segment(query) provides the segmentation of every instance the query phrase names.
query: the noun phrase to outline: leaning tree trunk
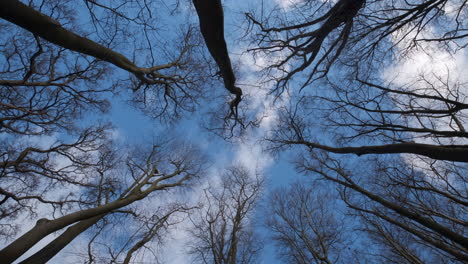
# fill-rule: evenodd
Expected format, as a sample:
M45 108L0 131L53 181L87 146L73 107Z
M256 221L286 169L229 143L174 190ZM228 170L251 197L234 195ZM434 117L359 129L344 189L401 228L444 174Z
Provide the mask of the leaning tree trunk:
M242 94L242 90L235 86L236 79L232 67L227 48L226 42L224 36L224 18L222 5L220 0L192 0L199 18L200 29L208 49L211 55L214 59L220 70L221 76L223 77L225 88L237 97L231 102L231 109L236 108L240 101Z
M50 42L67 49L91 56L104 61L111 63L120 68L134 74L137 78L146 83L156 82L145 77L145 75L171 66L171 64L155 66L148 68L139 67L123 55L97 43L87 38L81 36L66 29L57 21L16 0L0 0L0 17L27 30L28 31Z
M43 248L32 256L21 262L18 264L40 264L47 263L51 259L57 254L80 234L96 223L107 214L102 214L89 219L81 221L74 225L70 227L63 233L58 237L48 244Z

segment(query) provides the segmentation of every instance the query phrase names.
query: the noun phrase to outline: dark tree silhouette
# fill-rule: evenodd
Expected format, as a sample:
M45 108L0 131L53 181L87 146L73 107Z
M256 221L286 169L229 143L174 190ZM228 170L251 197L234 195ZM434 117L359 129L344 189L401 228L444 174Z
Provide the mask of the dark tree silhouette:
M342 199L364 225L363 229L382 246L376 251L381 260L402 260L409 263L430 262L462 263L467 261L466 212L467 197L466 176L468 149L466 129L467 85L465 77L457 72L461 64L450 66L456 56L463 57L467 36L466 1L431 0L427 1L344 1L302 1L284 12L275 10L265 16L246 15L253 24L252 38L259 45L252 50L279 57L277 64L266 65L266 70L279 69L283 71L273 92L282 93L286 87L292 100L289 106L281 108L278 126L273 128L267 139L274 151L289 147L301 151L297 163L299 170L315 178L329 181L340 189ZM444 70L432 70L429 65L420 65L415 62L422 58L442 64L441 53L452 60ZM357 6L350 6L342 16L328 20L328 15L353 2ZM399 64L411 64L399 71ZM416 68L413 75L406 72L411 68Z
M230 103L231 111L229 117L233 117L237 120L237 108L242 96L242 90L238 87L235 86L236 79L232 67L224 35L224 19L223 8L220 0L193 0L199 20L200 29L208 49L211 55L214 59L220 70L220 73L224 81L225 88L237 97Z
M84 1L89 12L97 35L104 34L101 41L97 41L74 32L67 27L73 26L76 20L70 16L71 12L68 6L54 3L38 6L56 16L55 10L63 9L59 16L55 18L17 0L9 0L0 2L0 17L30 32L37 38L43 39L65 49L91 56L98 60L110 63L132 74L136 78L117 84L130 86L135 94L136 102L152 107L152 116L159 116L172 108L169 118L178 117L180 109L187 111L193 111L197 101L201 96L201 89L207 78L201 63L196 57L194 51L198 45L194 40L191 27L184 31L178 42L170 52L163 50L157 50L154 35L157 30L154 26L150 24L152 15L146 4L138 10L126 10L127 13L133 11L142 17L132 18L118 8L105 6L94 1ZM142 33L142 37L148 44L148 57L144 59L153 65L147 67L139 66L126 56L110 47L120 34L126 30L118 23L125 23L138 26L135 30ZM22 85L21 80L12 80L4 84ZM124 1L121 6L125 7L131 4ZM51 11L47 10L48 5L52 6ZM148 98L157 98L153 101L148 101ZM142 43L142 39L134 41ZM118 21L113 24L108 21ZM98 28L104 28L103 33Z
M65 212L54 219L39 219L34 227L16 239L0 251L0 257L4 263L11 263L20 257L43 238L57 231L67 228L63 233L23 263L46 262L57 254L75 238L103 218L122 209L130 210L124 213L131 214L133 209L126 209L130 205L144 199L155 192L181 186L189 180L203 172L205 165L202 154L192 145L173 141L166 146L154 146L148 155L129 155L128 160L115 161L103 160L97 163L106 166L97 166L95 171L97 178L90 175L92 182L87 184L90 190L97 193L90 193L84 196L85 201L79 201L81 206ZM125 177L119 182L112 183L112 174L119 173L116 169L117 163L124 163L127 167L124 171L133 181L125 183ZM106 149L100 157L104 159L113 158ZM171 149L171 153L167 154L167 149ZM167 147L166 152L162 150Z
M266 67L267 71L278 69L282 76L273 76L277 82L275 92L282 93L294 76L299 83L293 86L302 89L310 87L313 82L328 76L332 67L345 66L357 66L361 72L366 72L370 75L375 75L377 69L381 69L383 62L387 62L389 57L396 53L404 54L415 48L423 48L421 43L436 42L440 43L450 50L466 47L466 14L464 10L466 3L462 1L451 3L447 0L411 1L394 1L390 2L357 0L341 0L337 1L300 1L286 11L278 8L272 11L264 10L257 14L247 13L246 17L251 23L249 34L254 45L251 50L257 53L277 57L278 61ZM430 26L436 26L439 30L429 37L424 32ZM405 44L401 51L396 51L394 43ZM444 12L450 8L450 15ZM448 20L445 15L453 16Z

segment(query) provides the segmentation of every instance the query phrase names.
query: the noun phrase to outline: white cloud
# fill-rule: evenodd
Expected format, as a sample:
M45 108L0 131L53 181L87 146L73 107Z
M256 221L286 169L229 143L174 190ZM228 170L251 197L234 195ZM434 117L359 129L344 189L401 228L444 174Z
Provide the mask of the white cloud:
M422 42L419 47L401 58L392 65L383 71L382 78L397 87L406 88L421 94L441 96L447 98L460 101L467 103L467 99L460 95L468 95L468 75L465 73L468 66L468 56L464 50L460 50L456 53L452 54L446 50L439 47L436 42ZM431 124L442 130L453 130L450 126L451 121L451 117L447 116L446 118L430 119ZM425 100L418 98L418 105L429 108L446 107L441 105L434 105L435 100ZM409 98L404 95L392 95L397 104L409 104ZM397 49L405 49L415 35L410 35L402 41L397 44ZM423 34L428 37L433 37L433 29L428 26ZM417 139L418 142L425 143L433 143L431 139ZM418 126L417 122L421 122L422 118L418 120L414 119L412 124ZM398 36L394 36L394 41L398 40ZM468 120L461 120L465 124Z
M468 76L465 71L468 67L468 54L463 50L459 50L455 53L451 53L447 50L440 47L437 42L420 42L418 47L403 56L392 65L382 72L382 78L396 87L406 88L421 94L440 96L465 103L468 103ZM424 124L428 127L434 127L438 130L449 130L459 129L450 115L445 117L437 118L411 117L408 123L416 128ZM432 170L426 162L411 154L403 154L402 157L415 168L434 180L438 177ZM415 134L414 141L418 143L433 144L466 144L466 140L458 138L441 138L437 139L430 137L422 138ZM408 47L414 37L414 33L409 35L401 41L397 42L405 33L406 28L392 36L397 49L402 51ZM442 102L438 103L433 100L417 98L417 104L413 101L411 104L430 109L444 108L446 107ZM410 100L407 96L393 94L393 99L396 104L408 105ZM434 38L434 28L427 26L419 37ZM466 113L456 115L462 124L468 124L468 119Z
M296 5L304 1L305 0L275 0L276 3L282 8L287 9L285 10L289 9L295 5Z
M246 136L243 140L239 140L233 149L226 149L216 154L216 159L215 164L208 174L203 176L203 180L199 184L197 188L188 193L188 201L195 201L202 194L208 183L216 184L219 180L220 172L233 160L244 165L253 172L261 172L267 169L273 163L273 157L267 153L263 152L261 147L258 142L275 124L278 104L288 104L287 94L282 96L287 100L278 100L275 106L272 97L267 94L274 83L271 82L264 82L260 76L259 71L268 65L272 64L272 60L280 58L270 57L263 54L258 54L255 61L250 54L244 54L232 60L241 60L242 67L248 74L238 80L246 94L250 95L250 103L249 108L254 109L258 117L264 117L258 129L248 131ZM186 230L189 226L189 222L186 221L172 231L169 237L173 237L165 245L165 249L162 254L163 254L164 263L175 264L188 262L189 257L186 253L186 247L189 236ZM73 243L57 256L51 263L68 263L72 260L78 263L79 255L70 253L77 252L86 252L87 242L89 238L82 235L76 239ZM139 201L138 205L143 210L150 210L157 206L156 199ZM49 146L55 142L56 136L54 136L37 139L37 143L45 147ZM301 0L278 1L283 7L287 8L302 1ZM53 239L57 234L49 236L40 242L35 248L39 248ZM57 167L65 166L69 164L69 160L57 160ZM119 139L122 137L120 131L114 130L111 136L115 139ZM46 208L39 210L44 216L50 217L50 208ZM21 233L34 225L35 221L29 221L20 232ZM158 201L161 203L173 200L172 197L166 196ZM71 190L63 187L62 191L66 193ZM207 140L207 144L211 143ZM57 195L61 193L54 193Z
M443 6L443 10L445 15L452 19L458 16L463 17L468 12L466 8L463 9L459 8L466 4L465 1L461 0L449 0L451 1L447 1L445 5Z

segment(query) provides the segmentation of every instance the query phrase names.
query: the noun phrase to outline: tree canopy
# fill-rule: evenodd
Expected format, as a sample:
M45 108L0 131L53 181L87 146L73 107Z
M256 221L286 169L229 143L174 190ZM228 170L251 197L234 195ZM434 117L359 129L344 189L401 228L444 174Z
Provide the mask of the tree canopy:
M4 0L0 2L0 202L0 259L6 263L44 263L60 255L72 243L82 243L75 259L89 263L167 262L160 255L174 232L183 233L186 241L179 243L187 258L200 263L257 263L264 245L269 243L278 250L278 258L287 263L377 263L463 263L468 261L467 215L468 109L467 65L468 11L466 0L387 1L375 0L290 0L235 2L215 0L171 1L122 0L44 1ZM139 136L140 142L122 139L110 113L120 100L124 100L153 126L151 137ZM273 179L283 172L268 169L287 160L302 177L290 184Z

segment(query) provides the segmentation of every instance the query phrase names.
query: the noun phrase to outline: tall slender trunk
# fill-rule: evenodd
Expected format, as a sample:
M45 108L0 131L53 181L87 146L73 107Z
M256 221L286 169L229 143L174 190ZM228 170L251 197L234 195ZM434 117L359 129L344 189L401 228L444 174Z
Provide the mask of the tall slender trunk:
M39 220L33 228L0 251L0 260L2 260L2 264L11 263L21 256L38 242L46 236L67 226L74 223L108 213L119 208L121 208L136 201L144 198L147 194L146 192L138 195L133 194L123 199L114 201L114 202L93 208L83 210L69 214L53 220Z
M63 233L43 248L33 255L20 263L21 264L41 264L46 263L51 259L57 254L80 234L96 223L107 214L102 214L86 220L81 221L74 225L70 227Z

